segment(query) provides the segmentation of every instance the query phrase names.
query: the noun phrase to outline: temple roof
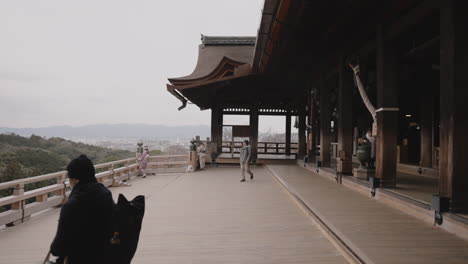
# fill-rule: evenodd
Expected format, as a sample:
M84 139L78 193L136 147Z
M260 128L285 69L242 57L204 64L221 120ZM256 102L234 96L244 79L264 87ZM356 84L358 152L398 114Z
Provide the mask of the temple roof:
M250 64L253 58L256 37L235 37L231 36L227 37L219 36L206 36L202 35L202 43L199 47L199 52L197 64L193 72L189 75L182 77L168 79L171 84L176 85L185 85L200 81L205 81L210 79L223 77L223 73L221 69L223 67L234 73L234 68L238 67L245 64Z

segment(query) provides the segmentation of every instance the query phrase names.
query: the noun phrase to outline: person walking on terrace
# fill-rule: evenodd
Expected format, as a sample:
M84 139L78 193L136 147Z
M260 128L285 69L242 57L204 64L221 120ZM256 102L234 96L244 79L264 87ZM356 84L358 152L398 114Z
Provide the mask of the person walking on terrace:
M254 176L249 167L249 163L251 156L251 148L248 140L244 140L243 143L242 147L240 151L240 164L242 175L242 177L241 182L245 182L245 173L246 171L250 174L250 178L252 181Z
M138 159L139 165L138 164L139 175L142 175L144 179L145 177L146 179L146 170L148 162L149 154L149 150L147 145L146 147L145 145L144 150L140 158Z
M54 239L50 247L50 251L52 255L59 257L56 263L63 263L67 257L69 264L96 264L105 263L103 255L108 244L114 204L111 192L102 184L97 182L95 175L95 169L91 161L85 155L81 155L70 162L66 168L72 189L67 201L61 208L57 231Z
M371 168L375 168L376 152L376 140L374 136L372 134L372 129L368 129L367 133L366 134L366 139L370 142L371 146L371 157L369 167Z
M198 154L199 158L200 171L205 169L206 155L207 149L204 143L201 143L199 147L197 149Z

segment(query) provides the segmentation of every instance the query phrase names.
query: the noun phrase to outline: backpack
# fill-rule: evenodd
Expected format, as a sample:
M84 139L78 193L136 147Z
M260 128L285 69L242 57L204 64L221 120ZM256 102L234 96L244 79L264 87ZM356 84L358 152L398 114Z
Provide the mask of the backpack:
M137 249L145 208L145 197L141 195L136 196L133 200L128 201L124 195L119 194L118 201L114 208L111 227L112 234L110 236L108 248L106 249L105 258L106 263L121 264L129 264L134 256Z

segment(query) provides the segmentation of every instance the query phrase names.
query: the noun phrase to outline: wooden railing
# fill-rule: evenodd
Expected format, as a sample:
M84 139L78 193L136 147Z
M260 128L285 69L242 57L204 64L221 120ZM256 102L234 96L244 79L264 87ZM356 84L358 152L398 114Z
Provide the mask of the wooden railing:
M65 201L70 191L70 187L68 179L66 179L66 171L59 172L27 178L1 183L0 184L0 190L13 189L13 193L9 196L5 197L0 197L0 207L8 209L0 214L0 226L5 225L12 225L22 222L34 214L47 209L60 205ZM136 174L138 165L135 158L127 159L104 163L95 165L97 181L107 186L117 186L124 181L128 181ZM149 162L148 167L153 169L168 166L184 165L188 164L188 155L176 155L174 156L151 156ZM52 181L47 186L27 191L25 191L25 185L33 183L43 182L44 181Z
M286 142L258 142L257 153L260 154L285 155L286 153ZM223 153L239 154L242 146L242 141L223 141L222 150L223 148ZM291 143L291 154L296 154L298 149L298 143Z

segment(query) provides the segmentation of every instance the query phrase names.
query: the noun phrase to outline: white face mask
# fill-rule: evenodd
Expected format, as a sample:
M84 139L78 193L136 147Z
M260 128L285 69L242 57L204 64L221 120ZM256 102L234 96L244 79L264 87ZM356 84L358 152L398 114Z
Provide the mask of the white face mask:
M79 182L79 180L78 179L70 178L70 184L73 189Z

